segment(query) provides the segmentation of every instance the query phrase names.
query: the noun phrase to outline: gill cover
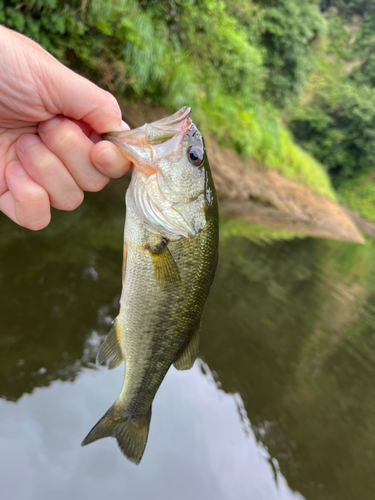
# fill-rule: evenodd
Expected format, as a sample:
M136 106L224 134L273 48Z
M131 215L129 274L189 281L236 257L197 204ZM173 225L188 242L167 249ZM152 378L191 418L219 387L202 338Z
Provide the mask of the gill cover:
M135 213L149 229L166 235L171 239L177 239L181 237L191 237L199 233L206 223L205 217L206 197L205 187L206 183L205 154L203 139L190 117L190 108L184 107L171 116L129 131L104 134L103 138L109 140L117 145L124 156L133 162L134 166L131 183L127 195L127 207Z

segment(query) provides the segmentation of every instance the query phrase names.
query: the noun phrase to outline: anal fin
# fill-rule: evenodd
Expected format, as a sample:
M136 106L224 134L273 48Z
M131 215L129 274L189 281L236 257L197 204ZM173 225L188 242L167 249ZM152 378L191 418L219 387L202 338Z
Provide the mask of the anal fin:
M117 319L112 328L102 344L98 352L96 360L97 364L103 364L107 363L108 369L113 369L120 365L123 360L125 360L123 353L121 349L117 335Z
M198 354L199 348L200 328L198 328L192 337L182 353L178 359L174 363L174 367L178 370L186 370L190 369L193 365L196 359Z

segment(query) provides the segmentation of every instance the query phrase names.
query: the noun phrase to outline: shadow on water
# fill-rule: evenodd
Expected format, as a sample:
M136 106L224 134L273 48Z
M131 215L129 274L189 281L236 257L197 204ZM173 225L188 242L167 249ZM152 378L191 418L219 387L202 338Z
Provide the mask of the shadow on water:
M207 365L222 392L239 395L243 403L241 419L249 419L254 438L267 450L276 481L283 475L291 489L312 500L372 499L375 495L373 472L375 464L375 276L375 247L371 244L364 246L310 239L261 245L234 238L221 241L219 269L205 311L201 341L202 371ZM50 385L54 380L73 381L81 371L91 367L98 344L118 310L122 253L123 199L110 187L102 194L90 196L81 209L71 214L54 214L54 222L46 231L34 234L16 228L4 218L0 219L1 240L0 245L0 397L13 402L37 388ZM249 481L258 481L249 469Z

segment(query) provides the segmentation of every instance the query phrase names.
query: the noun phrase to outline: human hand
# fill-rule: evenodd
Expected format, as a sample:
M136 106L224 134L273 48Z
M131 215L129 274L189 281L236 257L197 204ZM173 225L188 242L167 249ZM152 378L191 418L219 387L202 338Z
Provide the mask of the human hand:
M73 210L81 204L84 196L83 191L100 191L113 178L121 177L132 166L109 141L101 141L100 134L111 131L128 130L128 126L121 120L121 112L115 97L68 69L33 41L0 25L0 210L18 224L32 230L38 230L48 226L51 217L50 206L62 210Z

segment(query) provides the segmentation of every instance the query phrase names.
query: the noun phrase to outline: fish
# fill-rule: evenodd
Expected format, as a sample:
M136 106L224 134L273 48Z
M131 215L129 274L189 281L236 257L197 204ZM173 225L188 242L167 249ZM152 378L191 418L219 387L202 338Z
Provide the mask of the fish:
M120 309L112 329L98 351L97 362L113 369L125 361L125 377L120 395L112 406L91 430L82 443L82 447L104 437L115 437L120 449L127 459L138 465L142 459L148 438L153 400L171 365L180 370L191 369L198 354L202 311L216 272L218 257L219 218L217 197L202 135L192 121L190 107L184 107L173 115L132 130L104 134L103 138L115 144L123 155L133 163L132 177L126 196L126 212Z

